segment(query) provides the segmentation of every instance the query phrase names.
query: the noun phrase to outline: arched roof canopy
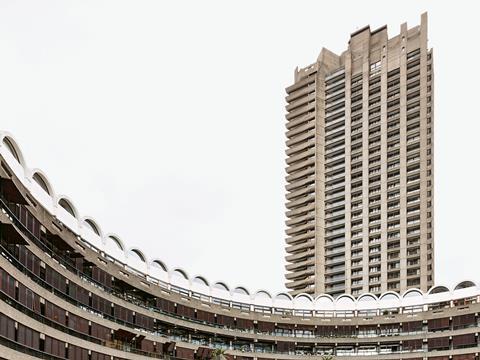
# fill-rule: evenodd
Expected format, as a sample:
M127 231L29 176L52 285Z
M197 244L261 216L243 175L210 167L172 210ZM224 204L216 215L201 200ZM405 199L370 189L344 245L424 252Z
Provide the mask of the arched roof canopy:
M385 293L380 296L380 301L393 301L400 300L400 298L399 294L390 291Z
M203 286L207 286L208 288L209 284L208 281L202 276L201 276L198 275L193 278L192 283L194 283Z
M78 213L76 209L68 198L64 196L62 196L58 201L58 205L61 207L71 215L75 218L77 218L78 214L77 216Z
M279 292L281 293L277 293L274 297L275 300L289 301L293 301L293 299L291 295L287 293L283 292Z
M215 282L212 286L213 289L222 290L220 291L225 291L229 292L230 290L228 286L223 282Z
M362 294L359 298L358 296L357 302L378 301L377 300L376 296L370 293L364 293L366 294Z
M48 195L53 196L54 192L52 187L46 177L39 169L33 171L32 178Z
M249 296L250 294L248 290L246 288L242 286L238 286L233 289L233 293L236 294L245 295Z
M274 307L279 308L291 309L292 308L294 303L293 300L292 296L289 294L284 292L280 292L275 295L273 299L273 303Z
M312 309L313 301L312 297L310 295L301 293L303 294L296 295L293 300L295 309L308 310Z
M25 163L23 155L18 145L14 139L9 135L4 135L2 144L7 148L10 153L17 161L21 166L25 168Z
M153 266L162 270L166 272L168 272L168 269L164 262L158 259L154 259L152 262L152 264Z
M476 287L477 285L472 281L466 280L468 281L463 281L459 283L455 286L454 290L458 290L472 287Z
M264 290L258 290L254 295L255 298L267 298L272 299L272 297L270 293L268 291Z
M101 232L100 228L97 224L93 219L89 217L85 217L83 220L84 224L86 224L96 235L101 236Z
M356 304L354 297L348 294L344 294L335 299L336 310L342 310L351 311L355 310Z
M184 280L189 280L189 277L187 273L184 269L178 268L174 268L176 269L173 269L172 275L181 277Z
M402 297L405 298L421 297L425 296L424 295L421 290L414 288L407 290L403 295Z
M370 293L366 293L362 295L357 299L357 309L360 310L366 310L377 309L378 307L378 300L376 296Z
M335 306L335 302L334 298L330 295L326 294L322 294L317 297L314 302L315 308L315 310L320 311L330 311L334 310Z
M125 249L125 247L123 243L118 236L111 234L106 237L107 241L109 240L114 243L119 250L124 251Z
M259 290L253 294L253 303L256 305L264 307L264 306L269 307L273 305L273 300L271 294L265 290Z
M414 288L407 290L402 296L401 302L402 306L420 306L425 303L424 302L424 294L421 290Z
M146 258L142 251L137 248L132 248L129 250L129 254L131 254L135 256L141 261L144 263L147 263Z
M439 286L435 286L429 290L428 294L430 295L435 294L446 293L451 291L447 288L448 287L441 285L437 285Z
M246 288L242 286L236 286L231 292L231 294L232 300L237 302L244 303L251 303L251 297L250 293L247 288Z

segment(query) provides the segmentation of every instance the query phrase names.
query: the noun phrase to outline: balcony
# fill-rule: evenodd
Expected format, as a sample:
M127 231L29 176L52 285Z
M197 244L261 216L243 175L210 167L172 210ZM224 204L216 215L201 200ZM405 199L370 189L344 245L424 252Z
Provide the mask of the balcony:
M299 179L300 179L313 174L315 173L315 168L316 167L312 166L305 169L294 173L289 175L286 177L286 181L291 183L296 180Z
M306 267L310 266L314 266L315 262L315 258L313 257L306 260L289 264L285 265L285 269L288 271L294 271L297 269Z
M292 200L296 199L301 196L307 194L313 194L315 191L315 185L314 183L310 183L292 192L288 193L287 192L286 199L288 200Z
M306 269L306 270L301 271L297 271L289 273L286 274L286 279L289 280L294 280L300 278L304 278L313 275L315 270L314 266L310 266L312 267Z
M335 209L340 207L344 207L345 206L345 202L343 199L342 201L338 201L330 203L326 203L325 205L325 209L328 210Z
M307 122L306 122L302 125L296 127L286 132L286 137L289 139L293 138L299 134L303 133L315 128L316 121L313 119Z
M341 263L340 264L345 262L345 257L343 256L338 256L340 257L327 258L325 261L325 265L330 265L337 264Z
M290 218L297 217L295 216L300 216L306 214L315 208L315 204L313 203L309 203L299 208L293 209L286 212L286 216Z
M292 253L296 252L300 250L312 248L312 250L315 246L315 239L309 239L311 240L307 240L299 244L288 246L285 249L287 253Z
M292 254L285 257L286 261L289 262L295 262L302 259L306 260L311 257L314 257L315 255L315 250L313 249L309 249L311 250L302 251L298 253Z
M314 78L308 78L308 77L291 86L293 90L295 86L295 85L300 84L299 85L303 83L303 87L301 86L292 91L285 99L288 103L295 101L297 98L302 97L309 93L313 91L315 91L315 82Z
M316 95L315 88L311 87L309 91L305 93L307 94L301 97L298 97L294 100L290 101L286 107L286 111L290 112L301 106L306 104L312 101L315 101Z
M290 245L294 245L309 239L314 239L315 237L315 231L307 231L305 233L289 237L286 238L286 243Z
M285 231L286 234L290 236L294 236L297 234L302 232L303 233L310 230L311 231L313 231L315 228L315 221L311 220L304 224L300 225L296 225L286 230Z
M286 145L289 147L293 147L292 146L309 139L312 138L312 139L315 138L315 129L311 129L311 130L302 133L286 141Z
M311 102L306 104L300 108L294 110L288 113L287 112L286 118L287 120L291 120L296 118L308 112L313 111L314 111L315 107L315 101L313 101Z
M289 209L293 209L310 202L314 202L315 198L315 194L311 193L299 198L292 201L288 201L285 206Z
M289 220L285 221L285 224L288 226L292 226L299 223L311 220L313 220L315 216L315 211L310 211L305 214L301 215L297 217L290 218Z
M289 174L291 174L295 172L300 170L300 171L314 165L315 163L315 158L313 157L311 157L291 165L286 168L286 172Z

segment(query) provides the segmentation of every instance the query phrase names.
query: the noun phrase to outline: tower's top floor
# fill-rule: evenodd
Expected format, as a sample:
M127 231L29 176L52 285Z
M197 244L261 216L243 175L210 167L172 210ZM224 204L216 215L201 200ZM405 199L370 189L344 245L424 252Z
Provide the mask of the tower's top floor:
M410 28L404 22L400 27L400 33L393 37L389 38L386 25L372 31L369 25L362 28L356 31L351 34L347 49L339 55L331 51L326 48L322 48L316 62L305 67L295 69L294 78L296 82L310 75L322 66L326 68L326 73L330 74L343 67L348 60L351 60L352 68L352 74L359 73L365 69L364 64L374 64L382 61L382 59L387 59L389 68L393 68L398 67L402 53L407 53L420 47L427 47L427 42L428 16L426 12L421 15L420 24Z

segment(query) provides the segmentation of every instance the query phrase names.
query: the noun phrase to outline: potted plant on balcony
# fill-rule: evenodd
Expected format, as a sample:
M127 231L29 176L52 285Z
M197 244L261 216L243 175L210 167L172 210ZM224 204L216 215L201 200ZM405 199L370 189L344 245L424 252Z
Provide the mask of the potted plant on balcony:
M220 348L217 348L213 350L211 356L211 360L226 360L226 354L225 350Z

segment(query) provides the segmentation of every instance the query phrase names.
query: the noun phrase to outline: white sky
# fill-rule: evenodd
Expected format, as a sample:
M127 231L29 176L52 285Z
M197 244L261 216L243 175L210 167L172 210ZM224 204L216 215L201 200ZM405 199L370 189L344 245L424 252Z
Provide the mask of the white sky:
M163 259L171 267L183 267L190 275L203 274L210 280L225 280L228 284L279 291L284 289L284 88L293 82L293 68L314 62L322 46L339 53L346 48L350 33L369 23L373 29L388 23L390 36L398 34L401 22L418 25L422 11L429 11L429 40L434 49L435 73L435 202L436 282L450 285L463 278L478 279L480 240L478 230L480 195L478 96L478 3L458 1L447 7L447 1L269 1L66 1L0 1L0 129L11 131L19 142L29 166L44 169L57 192L72 197L81 214L95 217L105 232L116 232L128 245L141 247L149 256Z

